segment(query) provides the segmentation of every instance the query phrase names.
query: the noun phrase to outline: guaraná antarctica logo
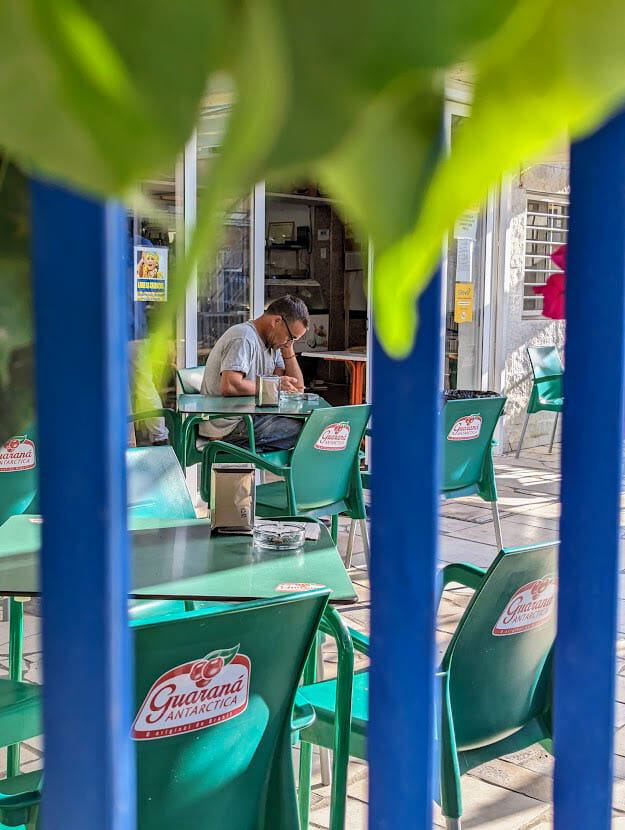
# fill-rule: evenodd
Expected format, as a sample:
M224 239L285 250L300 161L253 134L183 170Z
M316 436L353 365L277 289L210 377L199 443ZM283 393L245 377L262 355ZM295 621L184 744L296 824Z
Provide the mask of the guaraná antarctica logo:
M252 661L245 655L240 653L238 645L229 649L219 649L211 652L203 658L185 663L166 671L154 682L138 712L131 729L131 737L136 740L150 740L202 729L238 716L247 709Z
M555 608L557 592L557 576L550 574L524 585L517 590L508 602L492 631L493 636L505 636L522 633L539 627L545 624L553 615Z
M24 435L14 436L5 442L0 448L0 472L17 472L32 469L36 466L36 455L34 443Z
M482 419L480 415L475 414L459 418L454 424L448 434L447 439L453 441L473 440L479 437L482 423Z
M350 432L350 425L346 423L336 423L328 426L323 430L314 446L315 449L329 451L337 451L344 450L347 445Z

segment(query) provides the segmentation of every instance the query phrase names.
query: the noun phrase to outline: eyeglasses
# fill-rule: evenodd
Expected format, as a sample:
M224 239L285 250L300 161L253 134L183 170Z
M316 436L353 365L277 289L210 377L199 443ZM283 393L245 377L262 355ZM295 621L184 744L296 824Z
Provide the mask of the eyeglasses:
M286 320L284 316L280 316L287 330L289 336L289 340L291 341L295 341L296 339L292 333Z

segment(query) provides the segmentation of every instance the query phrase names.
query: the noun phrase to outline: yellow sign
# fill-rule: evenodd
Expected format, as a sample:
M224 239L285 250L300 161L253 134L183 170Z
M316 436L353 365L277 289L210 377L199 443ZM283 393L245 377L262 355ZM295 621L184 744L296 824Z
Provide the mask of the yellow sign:
M455 297L454 320L457 323L469 322L472 321L473 302L473 283L455 283Z

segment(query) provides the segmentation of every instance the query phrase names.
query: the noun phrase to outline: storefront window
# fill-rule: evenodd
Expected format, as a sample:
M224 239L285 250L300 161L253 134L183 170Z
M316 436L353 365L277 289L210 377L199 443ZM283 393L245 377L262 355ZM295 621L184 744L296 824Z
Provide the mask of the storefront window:
M456 223L448 238L446 286L446 322L444 383L445 389L482 389L483 336L483 325L485 308L487 265L485 246L487 213L485 208L476 206L473 210L467 211ZM452 153L454 140L466 116L457 114L451 114L451 141Z
M175 273L177 235L182 222L182 197L181 188L173 172L144 182L142 186L142 195L146 208L128 213L128 237L127 268L129 369L131 389L131 405L134 412L175 405L175 360L176 356L175 309L171 311L169 349L162 357L163 363L155 366L147 362L144 346L148 337L153 333L160 310L169 301ZM155 443L167 440L168 436L162 418L138 422L135 427L137 443Z
M198 272L197 289L197 365L204 364L214 344L230 326L249 320L251 316L251 199L244 199L227 212L224 233L217 255ZM228 92L219 92L207 97L198 125L197 138L197 164L198 198L200 198L203 178L222 141L231 107L232 95Z

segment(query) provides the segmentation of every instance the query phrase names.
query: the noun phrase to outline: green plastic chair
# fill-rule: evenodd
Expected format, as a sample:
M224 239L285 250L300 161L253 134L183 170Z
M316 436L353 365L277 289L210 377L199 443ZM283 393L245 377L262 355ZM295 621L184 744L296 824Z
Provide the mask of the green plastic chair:
M524 439L530 415L542 411L550 411L555 412L555 418L549 446L549 454L552 452L559 416L564 404L563 389L563 379L564 369L557 349L555 345L538 347L528 347L527 351L533 374L533 384L526 415L516 456L519 457Z
M9 459L12 454L19 453L25 445L29 452L33 452L35 466L24 469L1 469L9 464L2 464L0 470L0 524L4 523L9 517L23 513L29 510L36 497L38 486L38 478L37 455L38 447L36 430L30 425L24 432L7 440L2 448L3 454ZM11 449L7 446L11 443ZM34 446L30 446L31 442Z
M468 564L450 564L440 572L441 592L450 583L461 584L475 591L443 656L438 676L439 692L436 745L440 763L440 802L449 830L460 830L462 810L460 778L463 774L481 764L540 742L551 752L552 651L556 630L556 608L558 543L550 543L530 547L502 550L487 571ZM330 746L335 725L334 698L334 680L301 686L300 694L314 707L316 718L312 725L301 732L301 740L323 747ZM350 753L359 759L367 760L369 671L362 671L354 675ZM350 629L355 650L368 655L370 638ZM300 788L307 785L300 771Z
M170 408L156 408L158 409L147 410L130 414L126 420L133 423L149 419L161 417L165 420L166 427L169 433L169 439L179 461L182 463L181 446L181 423L179 413Z
M367 404L323 409L313 411L302 429L288 464L274 464L259 454L241 449L222 441L211 442L205 448L202 464L201 485L202 498L210 503L210 484L212 464L228 456L228 460L247 461L284 479L256 487L256 515L269 518L300 515L313 517L332 516L332 536L335 544L338 536L338 514L345 513L352 518L362 519L366 517L359 466L359 450L372 408Z
M204 823L220 830L298 830L299 821L291 752L291 735L313 722L312 707L304 702L292 717L298 684L330 591L325 590L130 623L134 634L135 675L134 720L132 727L137 767L137 825L144 830L171 830L172 826L194 827Z
M205 367L203 364L199 366L182 368L177 369L176 373L181 387L184 394L200 394Z
M127 468L128 512L129 517L151 517L163 519L195 519L196 515L183 472L172 446L149 447L131 448L126 451Z
M440 421L443 429L442 444L442 458L443 464L441 494L444 499L464 497L476 494L491 505L495 530L496 543L498 551L503 547L492 452L493 434L506 401L506 397L489 397L446 401Z
M34 684L16 681L6 678L0 678L0 745L9 747L17 745L21 742L41 734L41 696L40 687ZM28 830L34 830L37 824L41 771L20 775L13 775L9 771L9 777L0 781L0 825L11 827L25 825Z

